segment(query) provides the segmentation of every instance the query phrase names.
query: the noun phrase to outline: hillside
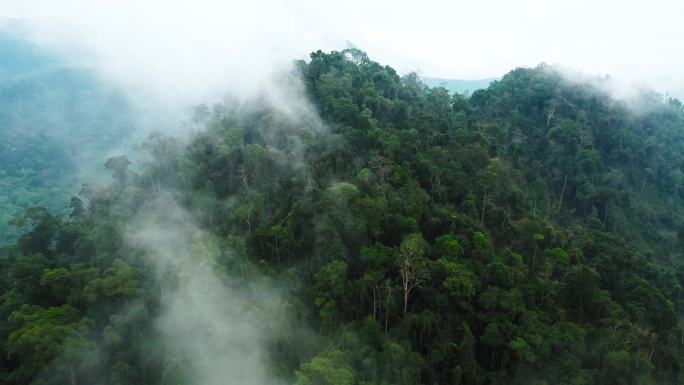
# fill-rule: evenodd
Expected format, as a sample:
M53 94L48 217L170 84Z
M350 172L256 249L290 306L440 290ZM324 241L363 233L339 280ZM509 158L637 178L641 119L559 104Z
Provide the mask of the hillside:
M59 217L42 208L29 209L17 222L26 231L0 261L0 384L221 384L225 376L243 375L245 384L391 384L684 384L682 231L684 227L684 113L681 102L644 93L636 110L590 84L571 82L547 66L517 69L468 97L425 86L414 73L403 77L357 50L312 53L309 61L296 63L307 97L318 115L284 113L265 98L196 107L194 121L204 126L188 143L158 133L140 147L148 159L134 168L123 155L106 161L113 178L108 186L92 185L72 200L70 214ZM250 357L262 357L266 366L252 371Z
M24 41L0 35L0 51L4 52L0 67L0 174L0 246L16 241L17 235L10 223L15 216L33 206L44 206L56 212L64 212L69 197L78 192L86 177L106 159L106 154L115 149L128 137L134 125L129 106L124 97L100 81L88 69L66 67L64 63Z

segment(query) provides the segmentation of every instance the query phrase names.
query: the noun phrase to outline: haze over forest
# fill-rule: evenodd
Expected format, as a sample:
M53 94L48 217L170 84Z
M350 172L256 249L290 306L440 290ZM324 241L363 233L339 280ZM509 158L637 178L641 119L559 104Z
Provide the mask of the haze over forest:
M99 3L79 0L25 2L10 0L0 6L0 384L320 385L511 384L557 385L684 384L684 140L682 4L661 0L648 5L625 2L492 2L485 5L429 2L421 8L400 2L376 4L260 1L238 5L202 0Z

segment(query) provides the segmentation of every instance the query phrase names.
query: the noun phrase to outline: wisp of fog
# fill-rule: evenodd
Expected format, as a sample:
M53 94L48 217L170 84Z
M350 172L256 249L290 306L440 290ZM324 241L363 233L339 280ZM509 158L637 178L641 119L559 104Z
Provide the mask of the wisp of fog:
M155 322L165 345L167 360L173 360L185 369L182 376L195 385L268 385L277 383L268 374L264 345L268 335L281 320L279 308L281 302L278 292L257 280L248 282L240 281L236 277L219 273L216 268L217 248L213 248L210 236L194 225L192 216L175 202L170 193L162 193L140 211L129 227L128 241L132 247L143 250L150 263L154 266L161 289L161 311Z

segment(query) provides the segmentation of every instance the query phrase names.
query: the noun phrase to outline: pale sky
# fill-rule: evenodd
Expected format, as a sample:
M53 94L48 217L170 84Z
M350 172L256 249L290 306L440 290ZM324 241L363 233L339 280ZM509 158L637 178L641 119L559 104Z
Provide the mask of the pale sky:
M541 62L559 64L588 75L610 75L623 84L640 83L680 97L684 96L684 0L593 0L555 1L518 0L449 1L289 0L212 1L208 0L0 0L0 27L21 25L27 37L61 53L76 62L86 61L105 75L124 85L160 95L184 95L193 101L227 88L237 93L247 92L279 64L295 58L306 58L311 50L344 49L348 41L367 52L372 59L405 72L416 70L425 76L471 79L499 76L518 66L533 66Z

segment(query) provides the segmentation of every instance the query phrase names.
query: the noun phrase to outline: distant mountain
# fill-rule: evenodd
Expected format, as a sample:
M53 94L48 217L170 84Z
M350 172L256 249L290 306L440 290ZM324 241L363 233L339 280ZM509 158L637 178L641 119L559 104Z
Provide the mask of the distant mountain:
M56 69L63 65L62 61L54 55L26 42L25 40L13 34L0 32L0 50L1 54L0 63L0 86L37 74Z
M451 93L457 93L462 94L467 93L471 93L477 90L486 88L494 81L500 79L495 77L491 78L471 80L453 79L448 79L428 77L421 78L425 84L431 87L442 87L446 89Z
M63 211L70 195L78 192L82 178L104 163L106 154L119 147L134 127L129 105L123 95L101 81L87 68L68 68L59 58L43 51L18 37L0 34L0 51L2 55L0 62L0 246L14 239L16 235L14 228L8 224L14 216L33 206L43 206L58 213Z

